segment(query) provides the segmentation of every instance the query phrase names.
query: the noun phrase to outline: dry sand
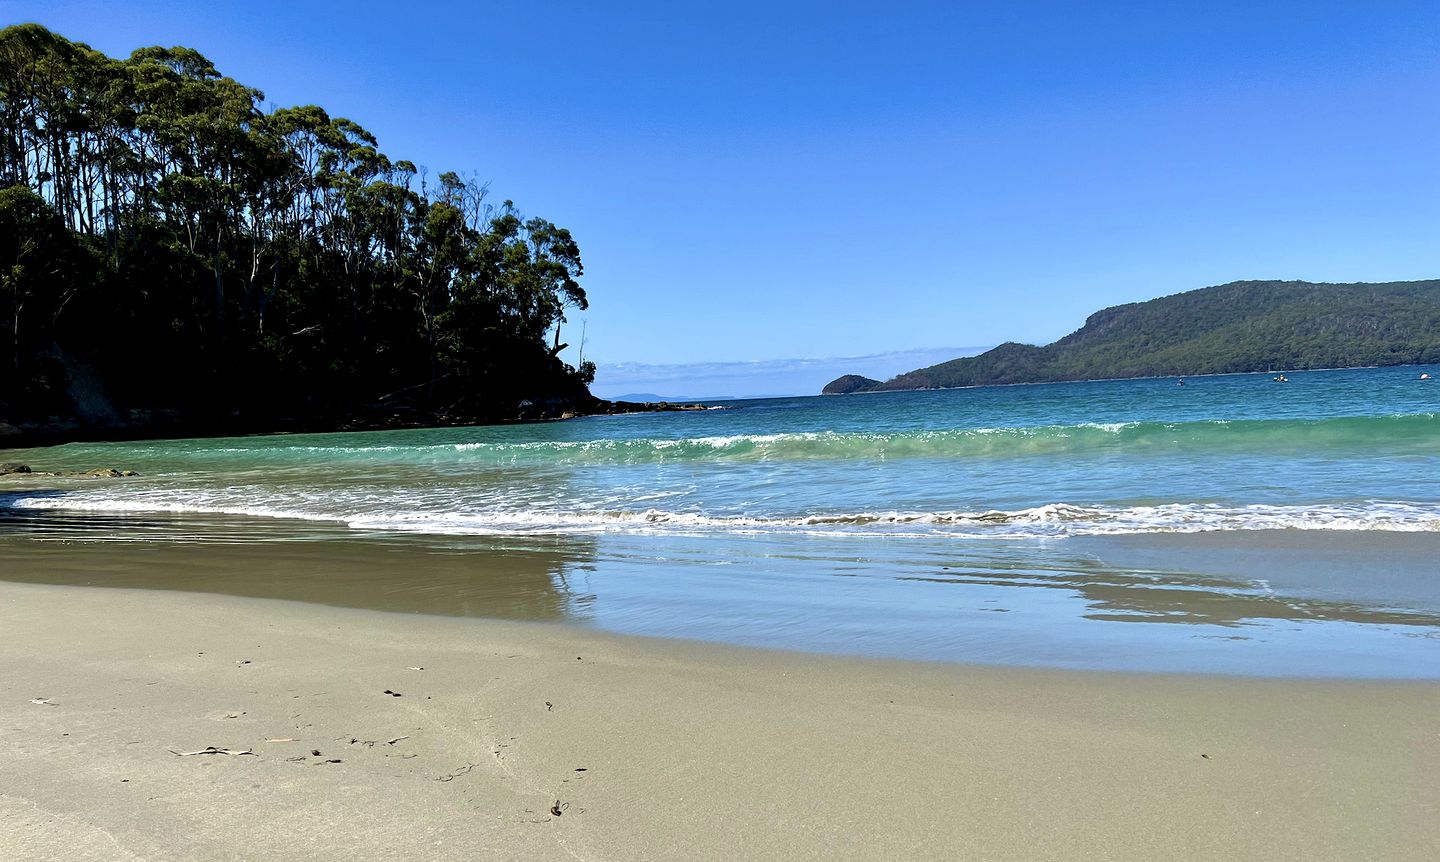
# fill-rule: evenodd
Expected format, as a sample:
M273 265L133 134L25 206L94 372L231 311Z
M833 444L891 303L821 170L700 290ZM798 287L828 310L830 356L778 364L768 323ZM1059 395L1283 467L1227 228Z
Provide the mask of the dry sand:
M560 626L392 614L277 601L151 591L0 584L0 857L7 859L539 859L1438 858L1440 845L1440 685L1053 672L857 660L618 637ZM210 746L256 753L180 756Z

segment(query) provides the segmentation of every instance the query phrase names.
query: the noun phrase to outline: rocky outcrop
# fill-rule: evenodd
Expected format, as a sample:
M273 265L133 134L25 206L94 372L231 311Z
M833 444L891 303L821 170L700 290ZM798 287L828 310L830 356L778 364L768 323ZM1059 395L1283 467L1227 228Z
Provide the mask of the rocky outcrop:
M48 355L63 367L67 395L73 405L74 415L82 424L93 424L104 425L118 423L121 418L119 412L107 394L103 378L94 367L54 345Z
M866 391L881 385L881 382L861 375L850 374L837 378L826 385L822 390L822 395L838 395Z
M680 404L669 402L640 402L618 401L602 401L595 410L587 414L577 414L568 418L578 418L585 415L616 415L632 413L702 411L711 409L702 404Z

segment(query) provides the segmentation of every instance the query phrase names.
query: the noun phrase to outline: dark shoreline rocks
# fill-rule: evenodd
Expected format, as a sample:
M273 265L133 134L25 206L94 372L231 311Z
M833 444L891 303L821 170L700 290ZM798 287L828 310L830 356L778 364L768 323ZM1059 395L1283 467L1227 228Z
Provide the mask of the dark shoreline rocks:
M662 402L634 402L568 398L523 403L506 412L477 414L371 405L352 414L326 414L299 416L188 415L180 409L150 409L129 411L129 417L100 422L83 422L72 417L51 417L42 421L0 423L0 450L35 448L75 442L116 442L150 439L174 439L263 435L289 433L317 433L458 427L556 421L595 416L653 412L705 411L705 405Z
M138 476L138 472L111 468L102 468L80 471L34 471L28 465L12 462L0 464L0 477L7 476L22 476L28 478L40 477L53 478L117 478Z

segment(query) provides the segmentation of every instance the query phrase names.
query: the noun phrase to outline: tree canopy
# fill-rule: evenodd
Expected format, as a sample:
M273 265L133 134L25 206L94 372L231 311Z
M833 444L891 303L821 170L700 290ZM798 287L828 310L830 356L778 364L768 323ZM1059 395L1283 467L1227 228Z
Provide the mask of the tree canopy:
M76 365L98 370L108 403L139 412L160 408L220 415L358 415L367 410L407 410L480 419L508 415L521 403L587 397L593 364L570 367L558 359L567 311L587 308L579 247L569 231L541 218L524 216L511 201L492 202L487 185L454 172L434 174L381 152L375 137L358 124L313 105L265 109L263 94L224 75L193 49L149 47L117 60L31 23L0 29L0 369L0 420L63 414L74 406Z

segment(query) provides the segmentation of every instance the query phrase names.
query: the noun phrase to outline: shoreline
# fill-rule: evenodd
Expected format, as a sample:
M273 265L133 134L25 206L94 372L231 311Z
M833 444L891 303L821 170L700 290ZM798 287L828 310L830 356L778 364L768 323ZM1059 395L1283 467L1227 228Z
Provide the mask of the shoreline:
M821 540L780 536L530 535L484 536L371 531L322 522L231 516L107 513L17 509L0 513L0 578L18 583L164 591L304 602L324 606L428 616L554 622L602 632L837 655L968 665L1309 679L1435 679L1440 590L1431 576L1440 534L1287 531L1075 537L1042 550L991 541L921 544L906 558L872 557L861 572L845 562L856 549L848 537ZM1020 578L1004 574L1020 559L1027 560ZM722 571L706 561L728 560Z
M446 416L430 414L411 415L416 411L388 413L379 418L344 417L340 418L274 417L254 422L214 419L180 419L149 425L125 423L86 424L77 419L63 419L56 423L9 423L0 417L0 454L12 451L60 446L69 443L123 442L270 436L297 434L353 433L543 423L579 418L645 413L706 411L704 404L683 404L667 402L634 402L593 399L587 404L542 405L508 414L485 416Z
M1 718L15 740L1 763L0 823L21 858L437 858L639 859L696 858L1276 858L1427 858L1440 848L1440 820L1431 778L1440 764L1432 716L1440 709L1440 687L1432 683L1255 679L979 667L820 656L613 635L562 625L417 616L213 595L0 583ZM211 746L256 754L175 756Z

